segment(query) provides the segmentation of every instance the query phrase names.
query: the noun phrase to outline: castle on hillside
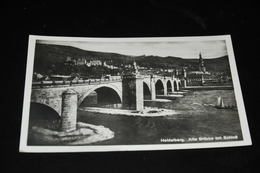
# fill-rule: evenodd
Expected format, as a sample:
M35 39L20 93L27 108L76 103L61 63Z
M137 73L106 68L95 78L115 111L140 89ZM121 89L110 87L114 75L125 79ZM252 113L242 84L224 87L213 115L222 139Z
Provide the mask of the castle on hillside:
M102 62L99 60L91 60L87 61L86 59L82 58L78 58L78 60L74 60L70 57L68 56L65 62L65 65L74 65L81 66L85 65L89 67L92 66L98 66L102 65Z

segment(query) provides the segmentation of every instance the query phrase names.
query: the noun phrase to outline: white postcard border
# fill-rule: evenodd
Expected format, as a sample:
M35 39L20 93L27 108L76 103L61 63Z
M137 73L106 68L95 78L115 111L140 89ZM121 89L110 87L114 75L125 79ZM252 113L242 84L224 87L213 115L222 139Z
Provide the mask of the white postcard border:
M30 152L34 153L49 152L88 152L111 151L129 151L152 150L164 150L187 149L195 149L225 147L234 147L252 145L245 109L241 89L238 75L235 60L231 39L230 35L213 36L193 37L166 37L144 38L94 38L72 37L57 37L29 35L29 41L26 74L22 119L20 139L20 143L19 152ZM90 145L82 146L28 146L27 143L28 132L29 116L30 101L33 67L35 48L36 40L43 40L66 41L84 41L107 42L120 42L124 41L129 42L136 42L140 41L145 42L157 41L155 42L176 41L204 41L225 40L227 48L230 66L233 82L236 99L243 138L243 140L241 141L208 142L176 144L157 144L135 145L111 145L89 146Z

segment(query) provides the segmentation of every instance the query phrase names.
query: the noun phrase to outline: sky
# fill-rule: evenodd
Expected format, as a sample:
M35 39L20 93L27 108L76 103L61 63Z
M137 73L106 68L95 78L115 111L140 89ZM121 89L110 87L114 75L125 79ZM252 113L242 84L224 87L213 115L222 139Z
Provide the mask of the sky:
M227 51L226 44L225 40L221 40L193 41L148 41L150 42L144 41L130 41L132 42L124 41L112 41L108 42L100 41L70 41L48 40L38 40L37 43L53 44L60 45L66 45L76 47L85 50L117 53L127 55L131 55L135 56L146 55L146 56L151 55L164 57L171 56L183 58L198 58L200 51L203 58L206 59L215 58L227 55Z

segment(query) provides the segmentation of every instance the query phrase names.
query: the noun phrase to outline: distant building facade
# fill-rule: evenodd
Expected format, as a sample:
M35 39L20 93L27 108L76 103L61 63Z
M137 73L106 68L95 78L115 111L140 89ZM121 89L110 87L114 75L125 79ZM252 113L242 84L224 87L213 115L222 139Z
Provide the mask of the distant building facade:
M77 64L76 60L71 60L73 59L69 56L68 56L65 62L65 65L76 65Z
M206 67L204 66L204 62L200 51L199 58L199 70L200 72L204 72L205 74L206 70Z
M86 64L88 67L93 66L97 66L102 65L102 62L99 60L89 60L91 61L87 61Z
M197 74L195 75L204 74L210 75L211 74L207 71L206 70L206 69L203 58L202 59L201 51L199 54L198 66L198 70L192 71L188 71L187 74Z
M77 63L78 66L82 65L86 65L86 60L82 58L81 59L79 58L76 63Z
M204 65L204 60L203 60L201 52L199 54L198 66L198 70L192 71L187 71L187 84L190 85L203 85L207 79L207 81L209 81L216 80L214 76L213 76L208 72L206 70L205 63Z
M77 60L73 60L72 58L68 56L65 62L65 65L74 65L81 66L85 65L89 67L94 66L98 66L102 65L102 62L99 60L91 60L87 61L86 58L78 58Z
M103 66L108 68L111 69L119 69L119 67L113 65L112 62L114 61L110 60L112 61L108 61L108 63L105 61L104 60Z

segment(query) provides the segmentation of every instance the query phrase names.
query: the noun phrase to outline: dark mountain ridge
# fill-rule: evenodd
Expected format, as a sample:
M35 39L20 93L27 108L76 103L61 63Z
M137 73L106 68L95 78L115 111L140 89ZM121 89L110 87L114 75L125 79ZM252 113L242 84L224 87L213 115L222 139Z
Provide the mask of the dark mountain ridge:
M127 64L132 64L134 60L136 61L139 66L143 67L168 69L171 68L185 68L188 70L198 70L198 58L190 59L186 59L179 57L167 56L169 57L151 56L137 56L125 55L116 53L104 52L99 52L87 50L83 50L75 47L69 46L58 45L44 44L37 43L36 46L35 51L34 72L38 72L44 74L46 74L49 69L56 64L60 63L64 63L67 59L67 57L71 57L72 60L84 59L88 61L93 60L99 60L103 62L106 61L112 62L113 65L117 66L121 66ZM225 71L229 70L228 56L218 57L220 58L208 59L204 59L204 63L208 71Z
M45 44L41 44L37 43L36 46L36 51L35 58L37 58L43 56L48 60L50 59L55 62L56 61L66 61L67 57L69 56L73 59L77 60L78 58L82 59L81 58L88 60L107 60L107 58L128 58L132 56L129 56L115 53L103 52L99 52L87 50L83 50L75 47L69 46L57 45Z

